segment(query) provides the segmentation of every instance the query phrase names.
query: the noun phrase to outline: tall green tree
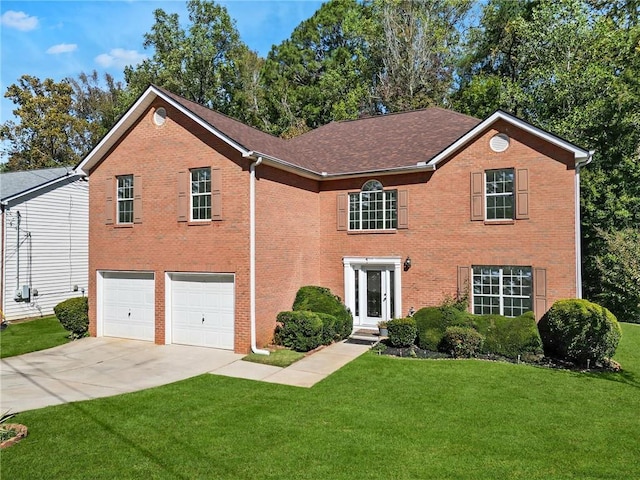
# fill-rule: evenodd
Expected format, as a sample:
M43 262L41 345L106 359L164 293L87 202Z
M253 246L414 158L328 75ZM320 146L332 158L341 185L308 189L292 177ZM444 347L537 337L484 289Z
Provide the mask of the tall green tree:
M582 191L584 272L585 294L592 298L601 298L605 285L596 266L598 257L607 252L608 245L598 233L598 229L609 233L640 226L640 29L634 19L622 22L616 20L618 2L600 2L597 9L589 1L569 0L562 2L539 0L516 6L505 0L490 0L485 7L480 27L471 35L466 56L460 71L460 88L455 96L456 110L483 117L497 108L509 110L529 121L582 146L596 151L593 163L582 170Z
M126 67L125 72L125 79L129 88L137 94L141 93L151 82L193 101L224 113L233 113L237 95L242 95L245 84L242 80L242 61L256 61L248 53L248 48L240 39L235 23L230 17L225 7L210 1L200 0L190 0L187 4L189 24L187 29L182 28L178 14L167 14L162 8L154 11L155 22L150 31L144 35L144 48L153 48L153 56L134 67Z
M86 129L84 133L84 144L88 147L94 147L99 141L114 125L129 106L128 96L121 81L116 81L110 74L106 73L101 77L95 70L88 74L81 72L76 79L72 77L65 80L71 85L73 90L72 97L72 106L73 114L78 118L85 121Z
M381 63L376 80L376 91L386 111L401 111L432 106L448 106L448 98L453 86L453 76L459 50L460 28L472 4L472 0L375 0L374 5L375 17L380 26L380 33L378 47Z
M263 72L263 85L268 94L266 98L267 116L272 133L290 136L335 120L352 119L364 114L374 114L377 110L373 97L372 78L375 74L370 39L375 29L369 3L354 0L336 0L326 3L311 17L296 27L290 38L272 48L266 60Z
M36 77L24 75L16 83L9 86L5 94L18 107L12 111L17 120L9 120L0 126L0 137L4 145L4 152L9 159L4 167L5 171L26 170L59 166L70 166L78 162L87 149L84 133L87 129L87 122L73 114L73 89L68 81L56 82L49 78L42 81Z

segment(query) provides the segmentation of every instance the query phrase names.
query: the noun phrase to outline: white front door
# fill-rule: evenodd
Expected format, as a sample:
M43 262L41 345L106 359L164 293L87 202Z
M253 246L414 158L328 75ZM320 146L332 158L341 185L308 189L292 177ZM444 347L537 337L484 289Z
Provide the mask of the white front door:
M400 279L400 259L380 258L376 259L368 258L345 258L345 302L353 314L355 326L376 327L379 321L388 320L401 316L401 309L400 300L401 296Z

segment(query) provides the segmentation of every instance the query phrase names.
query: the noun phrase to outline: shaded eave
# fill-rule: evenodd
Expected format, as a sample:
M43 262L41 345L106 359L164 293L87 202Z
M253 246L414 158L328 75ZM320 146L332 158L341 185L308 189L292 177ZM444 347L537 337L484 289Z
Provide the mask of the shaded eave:
M576 167L585 165L591 162L594 152L583 149L559 137L530 124L502 110L497 110L493 114L473 128L435 156L427 164L435 169L438 164L479 136L488 128L496 122L502 120L524 131L542 139L552 144L573 154Z
M345 178L364 177L374 175L388 175L420 171L434 171L435 167L430 166L425 162L419 162L414 165L379 169L337 173L319 172L311 170L258 151L248 151L244 156L254 161L262 159L263 164L272 166L281 170L296 174L303 177L316 180L336 180Z

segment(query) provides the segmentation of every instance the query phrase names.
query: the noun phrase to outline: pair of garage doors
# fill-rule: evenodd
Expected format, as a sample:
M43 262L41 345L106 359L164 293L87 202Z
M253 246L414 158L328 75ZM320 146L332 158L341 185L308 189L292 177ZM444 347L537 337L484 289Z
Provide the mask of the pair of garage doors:
M210 347L234 350L234 276L230 274L203 274L171 273L166 275L165 322L165 339L170 343ZM153 341L155 334L155 278L153 273L141 272L102 272L102 289L101 304L102 320L102 335L108 336Z

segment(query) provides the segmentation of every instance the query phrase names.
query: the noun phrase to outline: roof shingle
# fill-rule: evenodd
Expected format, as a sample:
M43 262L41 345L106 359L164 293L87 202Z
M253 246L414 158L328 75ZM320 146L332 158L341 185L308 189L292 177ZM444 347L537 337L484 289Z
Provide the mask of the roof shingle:
M428 161L482 121L478 119L441 108L433 108L346 121L333 122L288 140L273 136L158 87L164 93L224 135L248 150L265 154L317 173L342 174L366 171L382 170L415 165L419 162Z

